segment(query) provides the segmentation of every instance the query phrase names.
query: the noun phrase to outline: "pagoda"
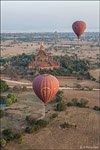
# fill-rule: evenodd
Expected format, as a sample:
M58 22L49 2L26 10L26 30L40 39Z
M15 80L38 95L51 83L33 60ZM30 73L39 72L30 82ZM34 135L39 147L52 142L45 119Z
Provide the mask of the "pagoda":
M53 60L53 59L50 55L46 53L43 43L41 43L39 51L35 57L35 60L31 61L29 65L29 69L45 70L49 70L58 69L60 68L60 66L58 62Z

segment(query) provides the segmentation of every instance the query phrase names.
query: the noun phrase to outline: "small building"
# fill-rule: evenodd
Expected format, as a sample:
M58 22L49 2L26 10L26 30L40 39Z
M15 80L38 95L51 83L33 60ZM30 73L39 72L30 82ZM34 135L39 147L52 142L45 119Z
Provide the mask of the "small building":
M49 70L58 69L60 68L60 66L58 62L53 60L53 59L50 55L46 53L43 43L40 45L40 50L39 51L35 57L35 60L31 61L28 68L31 69L45 70Z

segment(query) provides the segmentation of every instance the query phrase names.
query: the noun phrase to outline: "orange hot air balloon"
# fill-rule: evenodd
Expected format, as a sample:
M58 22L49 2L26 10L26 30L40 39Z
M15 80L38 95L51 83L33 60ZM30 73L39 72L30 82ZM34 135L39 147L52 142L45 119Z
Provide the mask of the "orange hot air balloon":
M51 100L56 94L59 88L59 83L57 79L55 79L57 78L53 76L48 74L42 74L44 75L39 75L36 77L35 78L33 81L33 89L35 93L45 104Z
M77 21L73 23L72 26L73 31L74 31L78 38L79 40L80 37L84 32L86 28L86 23L82 21Z

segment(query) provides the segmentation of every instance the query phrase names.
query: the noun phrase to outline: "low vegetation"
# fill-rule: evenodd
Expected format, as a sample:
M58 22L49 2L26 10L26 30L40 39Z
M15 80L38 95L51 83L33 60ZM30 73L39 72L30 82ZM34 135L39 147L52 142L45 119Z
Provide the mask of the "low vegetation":
M64 102L60 102L56 105L56 109L54 110L59 111L65 111L66 109L66 104Z
M85 78L89 78L90 80L90 75L88 69L89 71L89 63L88 61L84 59L82 60L77 57L77 55L70 56L66 55L62 56L54 56L54 60L58 61L61 67L60 69L49 70L35 70L29 73L28 71L27 73L28 69L28 66L31 61L34 60L35 56L34 54L28 55L23 53L22 55L14 56L9 60L10 64L11 64L12 70L9 71L7 68L4 72L4 73L9 75L13 77L13 79L15 75L16 79L17 79L19 75L21 79L22 78L27 77L27 79L30 73L30 78L32 74L32 78L37 72L38 71L39 74L46 74L44 73L51 74L57 76L84 76ZM4 61L4 65L6 60L2 60L2 64ZM8 59L7 62L8 64Z
M14 93L10 93L6 96L8 97L1 97L0 100L0 104L6 104L4 105L9 106L14 103L17 102L17 95Z
M6 82L7 81L4 81L0 79L0 91L1 93L7 91L8 90L8 86Z
M68 108L70 106L74 106L81 107L82 108L87 107L88 101L88 100L81 98L79 102L77 98L73 98L70 103L69 101L67 104Z
M1 109L0 110L0 118L3 118L1 117L5 116L5 111Z
M25 132L28 133L33 133L47 126L48 125L48 121L47 121L43 119L41 119L37 120L33 118L33 120L29 115L28 117L27 115L26 120L29 126L26 127Z
M59 126L63 129L70 128L76 128L78 126L75 124L71 124L67 122L65 122Z
M53 113L50 117L50 119L54 119L54 118L58 117L58 113Z
M22 86L18 85L13 87L13 92L18 93L24 92L27 91L27 87L26 86Z
M7 144L7 141L5 139L1 139L0 142L0 148L4 148Z
M59 62L61 67L60 69L50 70L40 70L40 74L42 74L46 73L58 76L71 76L69 75L73 76L71 75L76 76L83 76L90 79L90 75L88 71L89 67L89 62L86 60L82 60L77 57L77 55L73 56L70 56L66 55L64 56L54 56L54 59Z
M97 111L100 111L100 107L96 106L94 106L93 109Z
M59 90L56 95L55 100L57 102L61 102L63 98L63 91Z
M2 143L1 142L2 146L4 145L5 146L7 143L13 140L18 140L16 141L21 142L22 140L22 136L24 135L20 132L16 132L18 133L14 132L11 128L9 128L2 131L2 140L1 138ZM5 141L6 144L3 144Z

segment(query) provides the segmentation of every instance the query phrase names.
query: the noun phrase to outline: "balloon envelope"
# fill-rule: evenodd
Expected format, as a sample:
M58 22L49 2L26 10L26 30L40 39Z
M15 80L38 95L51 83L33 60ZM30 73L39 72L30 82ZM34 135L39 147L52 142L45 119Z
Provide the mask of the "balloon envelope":
M78 38L79 40L80 37L84 32L86 28L86 23L82 21L77 21L73 23L72 26L73 31L74 31Z
M35 78L33 81L33 89L36 95L45 103L49 102L56 94L59 88L59 82L56 78L56 77L53 76L48 74L42 74L44 75L40 75L36 77Z

